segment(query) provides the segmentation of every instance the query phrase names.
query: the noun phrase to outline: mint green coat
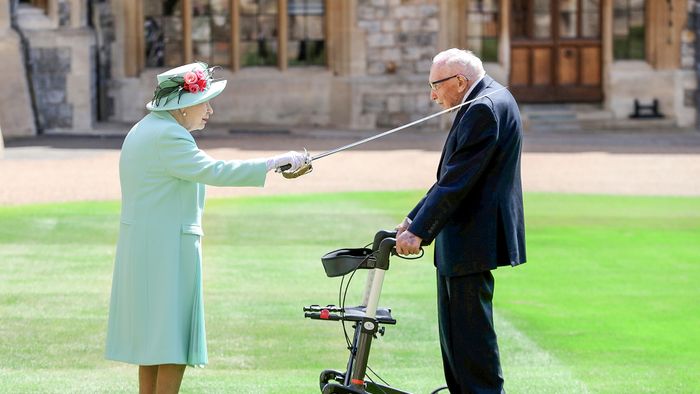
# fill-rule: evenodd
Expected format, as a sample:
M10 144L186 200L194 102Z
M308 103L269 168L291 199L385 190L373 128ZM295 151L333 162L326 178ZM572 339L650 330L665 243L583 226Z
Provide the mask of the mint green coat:
M106 346L106 358L141 365L171 364L203 365L207 363L207 355L202 288L201 259L202 217L205 195L205 184L220 186L264 186L267 170L265 160L227 161L215 160L199 149L190 133L168 113L159 111L148 114L130 130L123 144L119 163L122 198L121 221L114 268Z

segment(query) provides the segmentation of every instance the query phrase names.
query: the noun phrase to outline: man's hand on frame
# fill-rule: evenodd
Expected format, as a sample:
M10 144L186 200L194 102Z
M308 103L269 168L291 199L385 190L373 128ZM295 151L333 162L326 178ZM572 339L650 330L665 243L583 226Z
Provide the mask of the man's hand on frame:
M396 243L396 250L398 254L403 255L409 255L418 254L420 251L422 240L422 238L415 235L407 230L403 230L397 238Z

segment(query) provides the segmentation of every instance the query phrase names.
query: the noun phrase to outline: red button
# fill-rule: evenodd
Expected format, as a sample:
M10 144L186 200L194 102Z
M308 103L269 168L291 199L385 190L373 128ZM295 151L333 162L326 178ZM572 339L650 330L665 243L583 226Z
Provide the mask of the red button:
M330 315L330 313L328 309L322 309L320 313L320 318L323 319L329 319Z

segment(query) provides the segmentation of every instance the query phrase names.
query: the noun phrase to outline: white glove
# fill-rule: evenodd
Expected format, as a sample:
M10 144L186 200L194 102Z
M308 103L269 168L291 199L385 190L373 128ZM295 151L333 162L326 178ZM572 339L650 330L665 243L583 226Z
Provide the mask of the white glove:
M291 165L291 168L284 171L289 172L294 172L306 164L310 159L307 153L301 153L294 151L290 151L283 154L277 155L267 159L267 169L268 171L279 168L286 165Z

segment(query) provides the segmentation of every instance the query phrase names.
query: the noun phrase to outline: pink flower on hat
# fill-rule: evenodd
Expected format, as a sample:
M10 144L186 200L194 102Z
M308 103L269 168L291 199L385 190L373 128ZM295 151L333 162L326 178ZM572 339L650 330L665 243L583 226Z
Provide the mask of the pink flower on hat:
M185 87L190 93L199 93L200 91L200 87L198 84L194 83L190 84L186 84Z
M186 72L184 76L184 81L186 85L195 84L199 78L198 79L198 75L193 72Z
M188 71L183 73L177 72L176 74L168 75L168 79L159 82L150 105L157 108L163 100L167 106L170 101L176 99L179 104L184 93L197 94L205 91L211 87L210 85L214 83L212 76L215 67L209 68L207 64L200 62Z

